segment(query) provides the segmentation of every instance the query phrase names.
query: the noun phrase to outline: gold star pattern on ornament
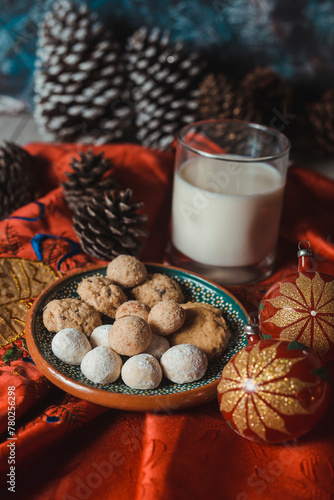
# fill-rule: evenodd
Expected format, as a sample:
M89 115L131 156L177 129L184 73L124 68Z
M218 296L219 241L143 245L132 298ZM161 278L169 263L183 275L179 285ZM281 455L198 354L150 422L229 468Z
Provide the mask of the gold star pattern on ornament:
M13 258L0 258L0 347L4 346L12 342L24 334L25 324L28 313L32 304L32 300L38 296L43 290L48 285L57 279L57 273L49 266L41 262L38 262L27 259Z
M314 350L321 356L325 356L329 349L330 343L334 343L334 281L325 283L318 272L312 279L304 274L300 273L295 283L280 283L280 296L270 299L265 300L269 302L278 310L273 317L267 319L265 322L270 322L283 329L280 334L280 338L290 340L295 340L305 344Z
M296 377L287 377L292 367L303 358L286 359L277 357L278 346L283 342L276 342L275 344L260 350L260 342L251 350L242 349L223 369L222 378L218 386L218 392L222 395L221 399L220 408L223 412L232 413L232 419L237 431L242 435L248 428L263 440L266 440L266 429L271 429L290 434L286 428L283 416L310 413L300 403L296 397L297 393L306 388L313 386L313 383L303 381Z

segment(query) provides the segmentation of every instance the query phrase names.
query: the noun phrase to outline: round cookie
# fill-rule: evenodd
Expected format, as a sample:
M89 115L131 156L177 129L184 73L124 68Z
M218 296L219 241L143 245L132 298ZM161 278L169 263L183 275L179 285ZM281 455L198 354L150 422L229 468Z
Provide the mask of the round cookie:
M148 317L148 322L150 326L153 333L164 336L168 335L172 333L181 328L185 320L186 314L185 310L174 300L163 300L157 303L151 310Z
M84 357L81 363L81 371L88 379L95 383L102 384L107 384L116 381L120 375L122 366L122 361L119 355L109 347L101 345L88 352Z
M121 286L127 287L131 287L135 286L144 281L144 280L147 275L147 271L144 264L134 257L129 255L119 255L108 264L107 271L107 277L117 284Z
M43 322L45 327L51 332L57 332L62 329L67 328L74 328L78 329L89 336L94 329L102 324L100 313L88 304L78 299L69 299L54 299L47 304L43 311Z
M149 354L139 354L128 359L124 364L122 368L121 375L124 383L134 389L148 390L156 388L160 384L162 377L162 371L159 363L155 357Z
M109 346L108 339L108 337L109 331L112 326L111 324L106 324L98 327L94 329L89 338L89 340L93 348L95 348L102 345L103 346Z
M132 289L130 293L131 298L142 302L152 308L159 302L163 300L174 300L178 303L182 303L184 301L184 297L180 285L173 279L165 275L159 273L155 273L151 275L148 275L145 281Z
M141 353L149 346L152 337L152 333L148 323L138 316L127 316L115 321L115 322L109 332L108 343L109 341L109 346L119 354L128 356L132 356Z
M85 334L80 331L80 330L72 328L66 328L61 330L53 337L51 345L52 350L56 357L65 363L76 366L80 364L85 355L91 350L91 346Z
M122 317L133 315L138 316L147 321L150 309L147 305L135 300L130 300L125 302L117 309L115 317L116 321Z
M172 347L162 355L160 362L164 375L170 380L175 383L180 384L193 382L200 379L206 372L208 362L207 357L203 351L195 345L189 344L183 344Z
M192 344L198 346L207 356L209 360L219 356L225 350L231 335L228 327L222 315L222 311L208 304L202 303L195 303L189 302L182 305L186 312L186 318L182 327L178 330L169 336L169 340L172 346L180 344Z
M170 344L167 338L163 337L163 336L152 333L152 339L148 347L147 348L144 352L145 353L153 355L156 359L160 360L161 356L170 348Z
M96 310L114 319L116 310L120 305L127 301L127 297L119 286L115 285L110 279L98 276L94 276L83 279L77 288L77 292L83 301L89 304Z

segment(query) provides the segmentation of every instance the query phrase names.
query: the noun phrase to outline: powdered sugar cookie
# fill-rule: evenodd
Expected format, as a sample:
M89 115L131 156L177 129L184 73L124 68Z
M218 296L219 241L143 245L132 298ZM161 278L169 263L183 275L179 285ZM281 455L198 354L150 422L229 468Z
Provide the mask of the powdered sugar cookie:
M170 344L166 337L152 333L152 339L148 347L144 352L145 353L153 355L157 360L160 360L161 356L170 348Z
M108 337L109 331L112 326L112 324L106 324L98 327L94 329L90 337L89 336L89 340L93 348L103 345L105 346L109 346L108 339Z
M81 365L81 371L88 379L95 383L102 384L106 384L114 382L120 376L122 365L121 357L109 347L105 346L98 346L86 354L82 360Z
M66 328L61 330L53 337L51 345L52 350L56 357L65 363L72 365L79 365L86 354L91 350L91 346L85 334L80 331L80 330L72 328Z
M205 354L201 349L194 345L188 344L183 344L172 347L162 355L160 362L164 375L170 380L175 383L180 384L193 382L200 379L206 372L208 362Z
M124 364L121 373L122 378L125 384L132 388L144 390L157 388L160 383L162 378L162 371L159 363L156 358L149 354L139 354L128 359Z

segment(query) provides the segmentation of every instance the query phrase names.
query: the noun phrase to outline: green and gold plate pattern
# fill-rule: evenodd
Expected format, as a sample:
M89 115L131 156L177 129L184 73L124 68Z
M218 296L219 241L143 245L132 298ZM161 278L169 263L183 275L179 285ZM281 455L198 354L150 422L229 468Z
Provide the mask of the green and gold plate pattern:
M225 352L219 357L209 362L207 372L203 378L195 382L187 384L175 384L164 378L158 388L153 390L138 390L132 389L125 385L120 378L114 384L95 384L87 379L82 373L79 367L68 365L59 360L53 353L51 349L51 342L54 335L45 328L42 320L43 310L47 303L54 299L73 298L79 298L76 289L82 279L95 275L106 276L106 267L96 267L73 273L62 278L48 288L37 300L34 305L27 321L27 342L33 359L47 377L57 385L71 393L83 398L108 406L128 409L149 410L159 408L174 407L179 408L196 405L211 399L215 396L215 389L224 366L236 352L247 344L243 328L247 321L247 313L241 304L226 290L199 276L180 269L162 265L146 264L149 273L163 273L175 279L181 286L187 301L204 302L211 304L223 310L223 315L231 331L231 339Z

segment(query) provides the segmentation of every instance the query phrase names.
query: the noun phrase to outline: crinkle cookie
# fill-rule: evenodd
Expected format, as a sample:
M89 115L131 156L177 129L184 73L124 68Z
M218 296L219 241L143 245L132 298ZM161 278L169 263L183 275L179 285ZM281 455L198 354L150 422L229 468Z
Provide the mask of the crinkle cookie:
M45 327L52 332L57 332L62 329L67 328L73 328L78 329L89 336L94 329L102 324L100 313L88 304L78 299L67 298L69 299L57 299L50 301L44 309L43 314L43 322Z
M84 357L81 363L81 371L91 381L98 384L106 384L114 382L120 376L122 365L121 357L109 347L101 345L88 352Z
M121 373L122 378L125 384L132 388L144 390L157 388L160 383L162 378L162 372L161 367L156 358L149 354L139 354L128 359L123 365Z
M145 281L132 289L130 292L130 296L135 299L146 304L151 308L153 307L159 302L163 300L174 300L179 303L184 302L184 297L180 285L173 279L163 274L155 273L151 275L148 275Z
M126 316L115 321L115 322L109 332L109 346L119 354L128 356L132 356L141 353L149 346L152 337L152 333L148 323L138 316Z
M134 257L129 255L120 255L117 257L108 264L107 271L107 277L117 284L124 287L132 287L137 285L143 281L147 275L147 271L144 264Z
M115 317L116 321L122 317L133 315L138 316L147 321L150 310L150 308L145 304L135 300L130 300L125 302L117 309Z
M174 332L180 328L183 324L185 320L186 314L185 310L174 300L164 300L157 303L151 310L148 317L148 322L151 328L153 333L164 336L168 335Z
M127 301L127 297L119 286L115 285L110 279L98 276L94 276L83 279L77 288L77 292L83 301L89 304L96 310L114 319L116 310L121 304Z
M70 328L66 328L61 330L53 337L51 345L52 350L56 357L67 364L74 365L79 365L86 354L91 350L91 346L85 334L78 329Z
M231 335L228 327L222 315L222 311L208 304L202 303L195 303L189 302L182 305L186 312L186 318L184 324L180 329L169 336L169 340L172 346L180 344L192 344L198 346L207 356L209 360L219 356L225 350Z
M178 384L189 383L200 379L206 372L208 362L207 357L203 351L195 345L189 344L180 344L172 347L162 355L160 362L164 375L173 382Z

